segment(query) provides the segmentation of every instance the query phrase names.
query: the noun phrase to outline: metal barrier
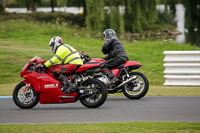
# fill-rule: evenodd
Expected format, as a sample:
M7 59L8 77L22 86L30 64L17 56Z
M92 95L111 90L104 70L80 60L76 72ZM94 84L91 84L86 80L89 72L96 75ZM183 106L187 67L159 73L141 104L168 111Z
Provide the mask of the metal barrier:
M171 85L190 86L200 86L200 51L164 51L165 58L164 59L164 68L165 66L164 75L165 81L164 85Z

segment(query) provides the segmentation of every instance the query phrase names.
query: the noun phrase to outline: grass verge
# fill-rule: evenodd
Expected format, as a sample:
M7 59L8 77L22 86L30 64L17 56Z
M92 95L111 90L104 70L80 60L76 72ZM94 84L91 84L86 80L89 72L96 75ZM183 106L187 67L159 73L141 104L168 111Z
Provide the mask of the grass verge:
M5 125L0 125L0 132L3 133L11 132L20 133L48 133L156 133L199 133L200 131L200 123L196 123L176 122L129 122L125 123L109 123L81 124L43 124L37 125L39 124L24 125L18 124L20 125L9 125L11 124Z
M149 92L148 90L147 96L200 96L200 87L187 87L177 86L179 87L171 86L154 86L150 85ZM11 96L14 88L15 87L17 83L15 84L0 84L0 96ZM121 93L117 93L115 94L111 94L111 96L123 96L123 94Z
M195 87L191 86L193 87L186 86L188 87L182 86L150 86L150 87L149 91L147 95L150 96L200 96L200 87Z

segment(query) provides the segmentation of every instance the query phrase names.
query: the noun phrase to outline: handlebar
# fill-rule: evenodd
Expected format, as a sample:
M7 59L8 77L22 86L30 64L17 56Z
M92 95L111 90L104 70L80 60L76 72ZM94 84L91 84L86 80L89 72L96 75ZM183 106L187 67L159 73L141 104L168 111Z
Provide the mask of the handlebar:
M90 61L91 60L88 54L86 54L82 51L80 51L80 54L79 52L81 59L82 59L84 64Z
M35 62L29 62L29 68L28 66L27 71L33 71L38 72L45 71L39 67L39 64L43 64L40 62L41 63Z

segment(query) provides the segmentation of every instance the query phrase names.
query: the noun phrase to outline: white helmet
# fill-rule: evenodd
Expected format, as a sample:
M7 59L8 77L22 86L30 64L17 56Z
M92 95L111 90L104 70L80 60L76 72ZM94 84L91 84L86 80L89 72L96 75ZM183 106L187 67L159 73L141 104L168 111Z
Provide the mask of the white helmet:
M49 43L49 45L53 53L55 54L58 47L63 44L63 39L61 37L57 36L52 38L51 39Z

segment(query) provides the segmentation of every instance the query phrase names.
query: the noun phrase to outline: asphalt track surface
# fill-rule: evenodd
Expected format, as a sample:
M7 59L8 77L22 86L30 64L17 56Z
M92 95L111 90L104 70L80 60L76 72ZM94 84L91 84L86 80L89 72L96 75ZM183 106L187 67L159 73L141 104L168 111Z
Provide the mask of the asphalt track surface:
M151 96L147 96L142 99L138 100L130 100L123 96L118 97L110 96L107 100L101 107L93 109L85 108L80 102L63 104L39 104L31 109L21 109L16 106L13 102L11 98L0 99L0 124L10 123L17 124L27 124L34 123L32 124L43 123L87 123L110 122L123 122L146 121L167 121L196 122L200 122L200 96L193 97L188 96L184 97Z

